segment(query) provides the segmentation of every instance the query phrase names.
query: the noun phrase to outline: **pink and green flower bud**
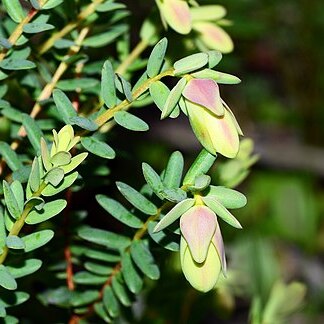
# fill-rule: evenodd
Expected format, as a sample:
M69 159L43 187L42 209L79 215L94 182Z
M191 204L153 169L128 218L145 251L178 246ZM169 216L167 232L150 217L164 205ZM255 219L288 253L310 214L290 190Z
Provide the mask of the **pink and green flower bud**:
M197 263L193 258L188 245L185 239L181 236L180 249L180 258L182 270L186 278L192 286L194 288L202 292L207 292L214 288L218 280L222 267L220 258L216 248L214 244L210 242L205 261L201 263Z
M192 27L192 20L190 10L187 1L181 0L155 0L160 10L161 16L164 21L173 29L177 32L181 34L187 34L191 31Z
M193 29L200 34L200 39L204 44L207 48L214 50L218 50L223 53L230 53L234 47L233 42L229 35L220 27L214 23L208 22L194 22Z
M233 158L237 155L239 148L239 132L235 118L226 108L223 117L217 117L207 109L188 100L186 100L186 106L191 126L197 138L204 147L207 150L212 154L219 153L229 158Z
M183 92L182 93L184 97L192 102L202 106L206 108L211 112L220 117L224 116L225 110L221 100L218 84L214 80L208 79L191 79L187 84Z
M212 210L207 207L203 205L197 205L192 207L186 212L181 216L180 223L181 234L185 239L188 245L191 255L195 262L200 263L205 262L207 255L209 246L216 229L217 220L216 219L216 214Z

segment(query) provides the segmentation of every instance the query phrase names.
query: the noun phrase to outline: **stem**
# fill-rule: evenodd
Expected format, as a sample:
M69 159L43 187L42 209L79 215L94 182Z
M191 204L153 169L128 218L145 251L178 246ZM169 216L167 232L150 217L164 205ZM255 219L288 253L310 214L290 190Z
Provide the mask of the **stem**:
M33 205L28 203L25 207L21 215L15 222L12 228L9 233L9 235L18 236L23 226L28 215L34 206ZM40 197L41 194L47 185L44 181L40 185L39 189L35 192L33 193L32 197ZM9 250L7 246L3 248L3 252L0 257L0 264L3 264L8 254Z
M148 90L151 84L167 76L174 76L174 70L175 69L171 68L154 77L146 81L137 89L132 93L133 97L133 101L131 102L127 101L126 99L119 104L114 107L109 109L101 115L100 116L96 118L95 123L100 127L110 120L114 115L117 111L123 110L127 110L136 99L141 96L144 92Z
M26 17L18 24L13 32L10 36L8 40L13 47L22 34L23 32L23 27L31 21L34 16L38 13L38 10L31 8ZM7 54L9 49L5 48L4 48L0 54L0 61L1 61L5 58Z
M94 13L98 5L102 3L105 0L94 0L94 1L82 10L77 17L76 21L71 22L66 25L63 29L55 33L39 48L39 52L40 54L44 54L46 52L53 46L56 41L60 39L66 35L74 29L84 20Z
M149 45L145 40L141 40L132 51L129 55L118 67L115 72L118 74L124 74L127 70L127 69L141 54L148 46Z

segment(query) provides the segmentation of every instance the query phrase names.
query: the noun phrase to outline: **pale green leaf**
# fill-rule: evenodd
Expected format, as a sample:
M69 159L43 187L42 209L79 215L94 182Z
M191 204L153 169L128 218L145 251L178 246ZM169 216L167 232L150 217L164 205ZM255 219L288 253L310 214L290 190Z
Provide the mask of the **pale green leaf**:
M114 119L116 123L125 128L134 131L147 131L149 128L148 124L141 119L125 111L119 111L114 114Z
M22 239L25 245L25 252L29 252L34 250L44 245L50 241L53 237L55 233L51 230L40 230L42 231L35 232L31 234L24 236Z
M149 57L147 64L147 73L150 78L151 78L157 75L160 71L164 62L164 59L168 43L168 42L167 38L163 38L155 45Z
M94 154L103 158L111 159L115 158L115 153L113 149L107 144L101 141L94 137L84 137L82 138L81 139L81 143L85 149L89 151L90 153Z
M208 54L204 53L196 53L181 59L175 62L173 66L175 70L174 73L176 75L181 75L189 73L199 69L204 66L208 63Z

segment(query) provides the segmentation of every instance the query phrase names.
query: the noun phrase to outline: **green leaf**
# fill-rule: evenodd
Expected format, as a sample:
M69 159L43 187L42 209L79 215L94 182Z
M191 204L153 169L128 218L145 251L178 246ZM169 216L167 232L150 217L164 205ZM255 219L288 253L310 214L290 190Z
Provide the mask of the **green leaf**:
M50 241L53 237L54 235L54 231L50 230L40 230L42 231L35 232L31 234L27 235L22 238L25 244L25 252L29 252L34 250L44 245Z
M203 69L203 70L193 73L192 76L196 78L207 79L211 79L221 84L237 84L241 82L241 80L237 77L233 75L216 71L209 69Z
M25 292L17 291L13 292L9 291L2 291L1 297L0 304L1 305L5 307L10 307L18 305L23 303L29 299L29 294ZM13 322L9 321L7 322L7 317L5 320L5 324L6 323L19 323L15 321Z
M151 238L157 243L162 246L166 249L177 252L180 248L179 241L179 236L172 233L167 233L163 231L155 232L154 231L155 226L156 228L157 222L149 222L148 227L148 232Z
M35 272L41 267L42 263L42 261L37 259L29 259L25 260L22 260L24 261L11 265L7 265L7 269L15 279L20 278L26 276Z
M19 59L7 58L9 59L5 59L0 62L0 68L1 68L5 70L20 70L31 69L36 67L35 63L25 59Z
M103 195L96 195L96 199L100 205L102 207L110 214L118 220L124 224L132 228L140 228L143 224L143 222L137 217L131 213L122 205L118 202Z
M160 81L156 81L150 85L149 91L151 96L158 108L162 111L164 107L170 93L169 89L165 84ZM172 113L170 115L171 118L175 118L178 117L179 113L179 109L177 106Z
M94 306L94 310L95 312L103 321L107 323L111 323L112 322L105 310L104 305L101 303L95 303Z
M72 79L60 80L57 84L57 88L58 88L64 91L76 91L77 89L84 90L90 89L96 87L99 83L97 79L91 78L75 78L77 79Z
M118 255L113 255L107 251L107 252L90 249L87 249L84 253L85 256L92 259L101 261L110 262L119 262L120 260L120 256Z
M101 4L96 7L96 11L99 12L103 12L114 11L119 9L123 9L127 7L124 4L120 3L113 3L109 0L104 3Z
M144 162L143 164L142 162L142 168L143 174L145 179L148 184L156 194L160 197L161 197L160 193L164 188L164 186L162 182L160 177L150 165Z
M123 283L120 282L121 278L119 280L119 276L114 275L112 279L112 288L117 297L121 303L125 306L130 306L132 303L128 294L123 284Z
M120 182L116 182L117 187L118 189L127 200L135 207L144 213L148 215L155 215L157 212L157 207L145 197L140 193L127 184Z
M95 274L106 276L110 275L113 271L113 268L106 265L104 265L92 262L85 262L84 265L85 269Z
M195 182L193 186L188 187L189 190L193 192L201 191L205 189L209 186L211 181L211 177L207 175L203 174L201 174L195 178Z
M64 0L49 0L42 6L42 10L46 10L51 9L61 4L61 2L62 4Z
M24 207L24 200L25 202L24 195L24 190L21 183L18 181L16 180L11 183L10 187L14 195L18 205L19 211L20 209L20 215L23 211Z
M10 17L14 22L19 23L25 18L25 14L21 4L19 0L3 0L2 2L7 12Z
M56 88L53 92L53 98L59 114L67 125L69 122L70 118L77 116L77 113L71 102L68 97L64 94L64 92Z
M90 131L95 131L98 129L98 125L93 121L85 117L78 116L74 116L69 119L69 123L73 125L76 125L82 128L83 129Z
M106 106L110 108L114 107L116 105L117 101L116 89L115 84L115 75L114 70L110 61L108 59L104 64L102 69L101 82L101 95L103 99Z
M51 157L50 161L53 165L55 167L65 166L71 162L71 158L72 158L70 153L65 151L60 151L55 154L55 155Z
M188 56L179 60L175 62L173 66L175 70L174 73L176 75L181 75L186 74L199 69L208 63L208 58L209 60L208 54L204 53L197 53Z
M21 111L17 109L7 106L1 110L2 115L13 121L17 122L18 123L22 123L22 118Z
M0 318L5 318L7 314L6 311L5 307L0 304Z
M4 208L0 207L0 252L2 248L5 247L5 240L7 235L6 231L4 215L3 209Z
M76 168L85 160L88 155L88 154L86 151L75 156L71 159L70 163L61 167L63 170L65 174L66 174L72 171Z
M184 185L193 185L195 182L196 177L202 174L206 174L213 165L216 159L216 157L208 152L207 150L203 149L193 163L185 176L184 181L183 180Z
M80 292L74 291L70 302L73 307L79 307L81 306L90 304L96 301L99 297L99 292L96 290L86 290L88 291Z
M81 143L85 149L91 153L106 159L114 159L116 155L114 150L107 144L101 141L94 137L85 137L81 138Z
M182 173L183 173L184 161L182 154L178 151L172 153L170 157L166 168L164 174L163 180L163 184L168 188L177 188L181 185Z
M185 78L181 78L174 87L169 94L162 111L161 118L162 119L166 118L167 117L172 113L179 101L183 91L187 83L187 81Z
M159 267L155 264L154 259L147 245L146 245L144 241L140 240L137 240L132 243L130 250L132 259L133 259L135 263L142 272L148 277L153 280L155 280L159 279L160 275Z
M33 118L26 114L23 114L23 125L25 129L29 140L37 154L38 155L40 154L41 150L40 144L41 142L41 138L44 137L42 132L40 128Z
M82 238L90 242L98 244L106 247L106 248L118 250L122 250L129 246L131 241L128 237L108 231L100 229L88 227L83 227L78 231L78 235Z
M132 102L133 100L133 98L131 88L131 84L124 78L121 75L117 74L116 75L115 81L116 87L120 92L124 94L128 102Z
M179 218L194 205L195 200L193 198L189 198L184 200L180 202L169 211L159 222L154 229L154 232L158 232L164 229L170 225Z
M28 181L29 185L32 192L36 192L39 188L41 182L41 178L40 174L39 165L37 157L35 157L33 161L31 172Z
M187 195L185 191L180 188L166 188L160 192L160 194L163 200L164 199L169 200L169 201L177 203L187 198Z
M61 183L64 178L64 172L62 168L60 168L56 167L56 168L51 169L46 175L44 178L45 182L50 184L56 187Z
M40 4L38 0L30 0L30 2L34 9L35 8L36 10L40 10L41 9Z
M34 23L29 23L24 25L23 28L23 32L31 34L38 33L45 31L50 30L56 27L53 26L53 25L45 23L33 22Z
M212 50L207 52L208 56L208 67L211 69L217 65L221 61L222 57L222 53L216 50Z
M45 201L40 197L34 197L32 196L28 199L27 200L25 204L27 205L27 204L31 206L31 207L35 207L36 210L41 210L43 207L45 203Z
M8 248L13 249L24 249L25 247L24 241L19 237L15 235L8 235L6 239L6 244Z
M114 119L116 123L125 128L134 131L147 131L149 128L148 124L139 118L125 111L119 111L114 114Z
M17 289L17 284L15 280L8 270L5 266L1 264L0 267L0 286L1 286L6 289L10 290L14 290Z
M101 276L95 275L85 271L80 271L74 275L73 279L75 283L83 285L100 285L104 284L107 280L106 276Z
M23 167L23 165L15 151L5 142L0 142L0 153L2 157L6 162L9 167L12 171L16 171Z
M151 78L157 75L160 71L164 62L164 59L168 43L168 42L167 38L163 38L155 45L149 57L147 64L147 73L150 78Z
M243 207L247 204L247 200L245 196L241 193L238 191L224 187L220 186L210 186L208 191L207 192L206 196L213 196L226 208L234 209Z
M10 214L13 218L17 219L20 217L21 213L19 206L14 194L13 193L11 188L8 183L4 180L3 183L4 198L5 200L6 206Z
M141 277L138 274L134 266L130 256L129 253L124 253L121 263L122 263L122 273L126 284L131 292L135 294L139 293L141 290L143 285L143 281Z
M52 166L50 162L50 156L46 141L45 140L44 138L41 138L41 158L44 166L47 172L48 171L52 168Z
M106 32L99 34L86 38L83 42L83 46L85 46L95 48L99 48L107 45L113 42L119 36L127 31L127 25L122 24L111 28Z
M242 227L238 220L218 201L216 197L208 196L204 197L202 197L203 202L211 209L216 213L216 215L220 217L226 222L230 225L236 228L241 229Z
M27 224L31 225L38 224L47 220L57 215L62 212L62 210L66 207L67 203L66 200L60 199L59 199L44 204L42 209L40 210L32 210L28 215L25 221Z
M77 178L78 176L78 172L76 171L72 173L66 176L65 175L63 182L57 187L52 186L54 185L48 184L42 192L42 195L45 196L51 196L55 195L64 190L67 188L71 187L71 186Z
M120 313L119 304L115 296L111 287L107 285L108 286L105 286L103 293L103 303L105 308L109 314L109 315L113 317L117 317L119 314Z

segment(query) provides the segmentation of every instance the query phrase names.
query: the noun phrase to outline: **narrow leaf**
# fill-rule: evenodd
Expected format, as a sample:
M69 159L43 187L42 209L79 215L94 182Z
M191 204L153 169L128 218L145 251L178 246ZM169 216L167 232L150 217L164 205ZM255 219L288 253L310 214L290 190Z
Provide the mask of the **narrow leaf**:
M110 316L115 317L117 317L120 311L119 306L119 304L115 296L111 287L107 285L108 286L105 286L103 293L103 303Z
M2 2L6 10L10 17L14 22L19 23L24 19L25 15L24 11L21 4L19 0L3 0Z
M199 69L204 66L208 63L208 54L204 53L196 53L181 59L175 62L173 66L175 70L174 73L176 75L182 75Z
M69 123L70 118L77 116L77 113L71 102L68 97L64 94L64 92L56 88L53 92L53 98L58 111L60 116L61 116L66 124L70 124Z
M22 239L25 245L25 252L29 252L34 250L44 245L50 241L53 237L54 235L54 231L50 230L40 230L42 231L35 232L31 234L24 236Z
M155 226L156 228L157 222L149 222L148 227L148 232L151 238L157 243L165 248L165 249L176 252L179 251L180 247L179 242L179 236L175 234L169 232L167 233L163 231L155 232L154 231Z
M181 152L177 151L173 153L172 153L170 157L166 168L164 174L163 180L163 184L168 188L177 188L180 186L181 182L184 164L184 160L182 155Z
M69 123L75 125L76 125L86 130L91 131L95 131L98 129L98 125L93 121L85 117L78 116L74 116L69 119Z
M0 154L7 164L12 171L16 171L23 167L23 165L18 156L16 152L5 142L0 142Z
M117 102L116 90L115 85L115 74L111 63L108 59L104 64L102 71L101 82L101 95L107 107L111 108L115 106Z
M6 289L10 290L14 290L17 288L17 284L14 278L13 277L4 265L1 264L0 267L0 286L1 286Z
M85 137L81 138L81 143L85 149L89 151L91 153L106 159L114 159L116 154L115 153L113 149L107 144L101 141L94 137Z
M33 191L31 192L35 192L37 191L39 187L41 182L41 178L40 174L39 165L37 157L35 157L33 161L32 167L28 182L31 190Z
M26 114L23 114L23 125L25 129L29 140L37 154L37 155L40 154L41 150L40 145L43 134L40 128L33 118Z
M159 267L155 264L154 259L148 247L147 246L144 241L140 240L135 240L137 241L134 241L130 248L131 256L135 263L142 272L151 279L155 280L159 279L160 275Z
M224 187L220 186L210 186L206 196L213 196L226 208L234 209L243 207L247 204L247 200L245 196L241 193L238 191Z
M157 75L160 71L164 62L164 59L168 43L168 42L167 38L163 38L155 45L149 57L147 64L147 73L150 78L151 78Z
M122 273L127 286L132 293L136 294L140 292L142 288L143 284L143 280L142 279L137 272L137 271L134 266L130 256L129 253L125 253L122 258Z
M13 194L12 190L7 182L4 179L3 184L4 197L6 205L6 206L10 214L13 218L17 219L20 217L21 213L19 206L14 194Z
M130 306L132 303L123 283L120 282L121 278L120 280L117 276L114 276L112 279L112 288L117 297L121 303L125 306Z
M96 199L101 206L110 214L121 222L132 228L140 228L143 224L143 222L137 217L131 213L122 205L118 202L103 195L98 195L97 194Z
M149 128L148 124L141 119L125 111L119 111L114 114L114 119L116 123L125 128L134 131L147 131Z
M5 70L20 70L31 69L36 67L35 63L25 59L21 59L7 58L9 59L5 59L0 62L0 68L4 69Z
M34 23L29 23L24 25L23 27L23 31L26 33L32 34L39 33L45 31L50 30L54 28L54 26L50 24L37 22L32 22Z
M157 212L157 207L145 197L140 193L127 184L120 182L116 182L117 187L118 189L129 202L135 207L144 213L148 215L155 215Z
M160 194L159 194L164 188L164 186L162 182L160 177L150 165L146 163L142 163L142 168L143 174L145 179L148 184L156 194L160 197Z

